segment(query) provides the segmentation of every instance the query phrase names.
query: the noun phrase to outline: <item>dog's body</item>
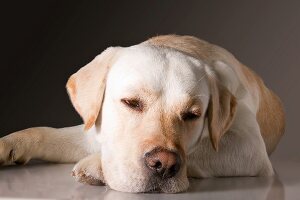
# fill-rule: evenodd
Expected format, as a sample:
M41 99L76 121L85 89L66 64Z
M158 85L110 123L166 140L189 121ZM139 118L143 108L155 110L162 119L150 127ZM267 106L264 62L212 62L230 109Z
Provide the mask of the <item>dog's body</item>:
M115 190L134 192L143 192L159 190L165 192L179 192L188 189L188 177L243 176L268 176L274 173L268 155L272 153L284 131L284 114L279 98L270 91L256 74L236 60L230 53L219 47L189 36L166 35L152 38L138 45L126 48L117 47L108 49L90 63L81 69L69 79L67 87L72 103L84 121L84 125L68 128L56 129L43 127L26 129L12 134L0 139L0 160L3 164L24 163L33 158L56 162L78 162L74 168L73 174L77 180L91 184L105 183Z

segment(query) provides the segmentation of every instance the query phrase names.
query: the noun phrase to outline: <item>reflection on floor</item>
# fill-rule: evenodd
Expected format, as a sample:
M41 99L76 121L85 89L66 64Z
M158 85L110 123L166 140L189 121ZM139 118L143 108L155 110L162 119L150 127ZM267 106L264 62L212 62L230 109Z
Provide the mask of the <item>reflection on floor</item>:
M241 199L245 200L250 199L276 200L289 199L300 199L300 161L292 161L284 162L282 161L272 162L277 172L277 176L273 177L245 177L227 178L193 179L190 180L191 185L187 193L175 194L133 194L114 191L105 186L91 186L78 183L74 181L70 174L73 165L67 164L47 164L43 163L24 166L13 166L0 168L0 198L36 198L75 199L110 199L114 200L155 199L167 199L172 198L173 200L186 199L220 199L224 200L229 199Z

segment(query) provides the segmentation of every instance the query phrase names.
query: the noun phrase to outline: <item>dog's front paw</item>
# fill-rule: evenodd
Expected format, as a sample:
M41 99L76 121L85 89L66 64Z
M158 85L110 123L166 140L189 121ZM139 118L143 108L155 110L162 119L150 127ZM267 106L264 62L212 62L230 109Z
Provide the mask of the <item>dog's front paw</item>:
M30 158L26 156L25 152L20 146L22 145L14 145L13 143L3 139L0 139L0 165L22 164L23 164L27 163L30 159Z
M96 154L98 155L91 155L79 161L74 167L72 171L72 176L79 182L88 184L93 185L105 185L104 179L101 167L101 164L100 155Z

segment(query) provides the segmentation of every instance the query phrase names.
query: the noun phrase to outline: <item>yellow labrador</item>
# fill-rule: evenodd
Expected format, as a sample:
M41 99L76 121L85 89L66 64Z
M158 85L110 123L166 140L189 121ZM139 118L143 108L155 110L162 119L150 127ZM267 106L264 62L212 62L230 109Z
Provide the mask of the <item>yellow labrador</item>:
M274 172L268 156L273 152L284 131L284 114L279 98L265 86L262 80L253 72L238 61L225 49L190 36L165 35L152 38L140 44L129 47L110 47L77 72L71 76L67 84L67 89L73 105L84 121L84 125L58 129L43 127L31 128L13 133L0 139L0 162L5 165L16 163L25 163L32 159L40 159L55 162L78 162L73 169L73 175L78 181L96 185L105 184L116 190L128 192L144 192L159 191L169 193L185 191L189 185L188 177L253 176L272 176Z

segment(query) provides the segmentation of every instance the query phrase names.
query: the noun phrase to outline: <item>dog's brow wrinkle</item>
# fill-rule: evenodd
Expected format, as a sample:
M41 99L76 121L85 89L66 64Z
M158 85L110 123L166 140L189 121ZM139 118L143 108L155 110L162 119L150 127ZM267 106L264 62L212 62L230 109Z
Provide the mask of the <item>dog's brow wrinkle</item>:
M195 97L204 97L209 98L209 96L207 95L201 94L203 95L196 95L192 96L192 98Z

